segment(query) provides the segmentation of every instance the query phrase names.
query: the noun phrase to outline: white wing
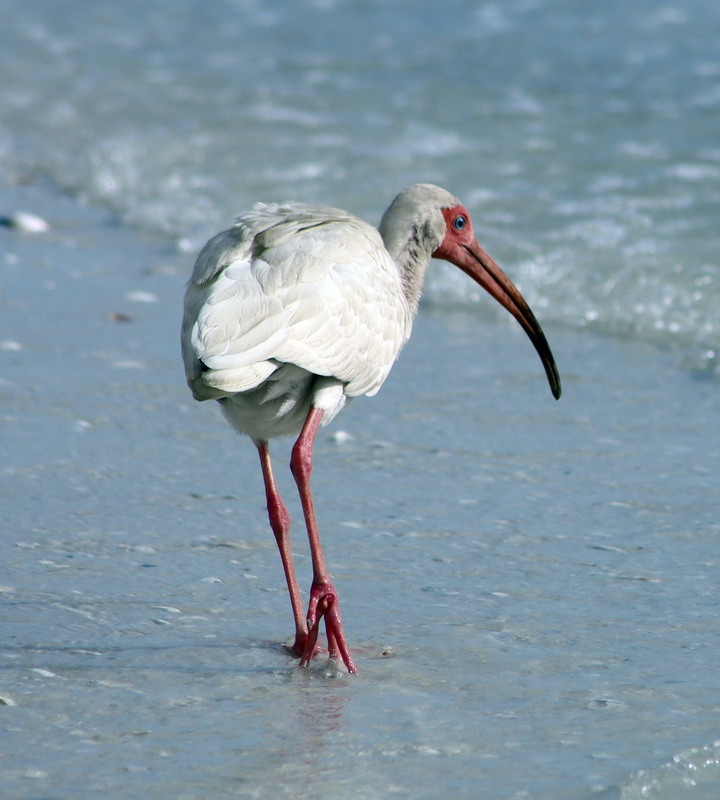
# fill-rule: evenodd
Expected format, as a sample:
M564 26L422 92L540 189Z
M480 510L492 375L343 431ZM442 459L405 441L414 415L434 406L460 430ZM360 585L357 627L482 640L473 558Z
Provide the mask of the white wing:
M296 205L276 206L259 205L241 217L235 227L214 237L201 252L186 292L183 331L183 350L188 380L197 399L216 398L258 387L283 363L291 363L314 374L334 377L346 384L346 395L375 394L383 382L410 331L411 316L402 291L401 277L377 231L359 219L339 210Z

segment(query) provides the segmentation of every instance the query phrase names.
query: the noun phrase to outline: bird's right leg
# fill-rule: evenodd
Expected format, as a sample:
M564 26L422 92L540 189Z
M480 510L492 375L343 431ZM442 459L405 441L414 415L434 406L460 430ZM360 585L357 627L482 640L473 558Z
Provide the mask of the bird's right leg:
M309 412L301 432L292 450L291 469L298 488L306 524L313 567L313 579L307 616L308 634L306 649L301 659L300 667L307 666L317 649L316 644L321 621L325 619L329 656L334 659L340 656L349 673L358 674L352 659L344 635L336 591L330 579L323 554L310 486L313 444L324 413L322 409L313 406Z
M270 525L276 539L284 570L292 607L296 631L294 644L291 649L293 653L300 655L304 654L307 644L308 632L290 544L290 516L277 488L272 468L271 460L267 441L255 442L260 456L267 501L267 506Z

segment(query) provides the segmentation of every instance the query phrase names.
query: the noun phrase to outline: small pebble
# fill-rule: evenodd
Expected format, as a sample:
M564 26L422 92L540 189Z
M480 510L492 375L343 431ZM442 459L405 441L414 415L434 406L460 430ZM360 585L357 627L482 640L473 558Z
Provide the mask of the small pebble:
M131 291L126 294L127 299L133 302L146 303L156 303L159 299L157 295L151 292L143 291Z
M0 225L27 233L31 233L35 234L49 232L50 226L46 220L34 214L27 212L19 211L7 216L0 217Z

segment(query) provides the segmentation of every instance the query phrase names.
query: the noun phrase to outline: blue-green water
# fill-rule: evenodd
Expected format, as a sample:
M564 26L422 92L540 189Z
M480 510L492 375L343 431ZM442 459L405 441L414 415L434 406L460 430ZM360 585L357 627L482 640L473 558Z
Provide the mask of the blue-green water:
M336 798L413 798L714 800L719 779L717 483L718 207L719 9L708 2L606 4L520 0L504 3L329 2L7 3L1 33L0 166L4 215L22 207L48 218L53 230L38 238L0 228L0 552L0 761L4 790L13 798ZM314 480L323 538L361 676L326 679L322 670L299 672L278 644L291 633L291 619L252 444L233 435L213 408L194 403L182 381L177 339L182 292L197 246L255 199L302 199L340 205L375 221L400 187L419 180L437 181L465 200L482 242L521 286L547 331L563 377L564 398L554 403L532 348L459 274L435 263L413 338L377 398L353 402L318 442ZM283 441L275 447L281 485L296 520L299 516ZM299 571L309 582L309 564L299 524L295 532Z
M662 338L696 344L700 355L718 346L720 150L718 144L720 6L710 0L607 2L595 7L579 0L510 0L506 2L417 2L409 12L405 4L383 0L298 2L129 0L124 3L9 3L1 33L3 94L0 135L3 172L48 179L93 201L112 205L127 222L168 233L192 249L255 200L296 199L339 205L375 221L400 187L423 180L444 185L471 206L479 234L491 252L509 268L546 319L642 338ZM472 287L443 273L431 286L430 298L472 303Z

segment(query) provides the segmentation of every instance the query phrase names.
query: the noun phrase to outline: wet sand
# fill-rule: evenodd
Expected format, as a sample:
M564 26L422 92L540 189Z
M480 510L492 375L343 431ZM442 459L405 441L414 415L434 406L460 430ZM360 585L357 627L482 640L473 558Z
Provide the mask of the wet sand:
M681 368L682 353L555 328L546 330L563 376L565 396L556 404L531 346L516 328L479 313L423 308L413 338L378 398L356 400L319 438L314 482L328 558L342 601L346 630L361 673L357 680L316 668L300 672L281 647L292 622L273 539L267 528L259 471L253 445L235 436L210 404L194 404L184 384L177 343L182 291L192 260L161 241L117 226L111 215L33 187L2 187L3 213L24 209L47 219L52 229L41 235L0 228L0 414L2 521L0 525L0 716L3 782L13 798L140 797L454 797L531 798L617 797L638 769L655 769L685 749L710 746L717 735L716 661L718 629L717 381ZM300 516L287 470L288 442L277 442L278 471L292 514ZM309 564L299 524L294 532L301 580L309 581Z

